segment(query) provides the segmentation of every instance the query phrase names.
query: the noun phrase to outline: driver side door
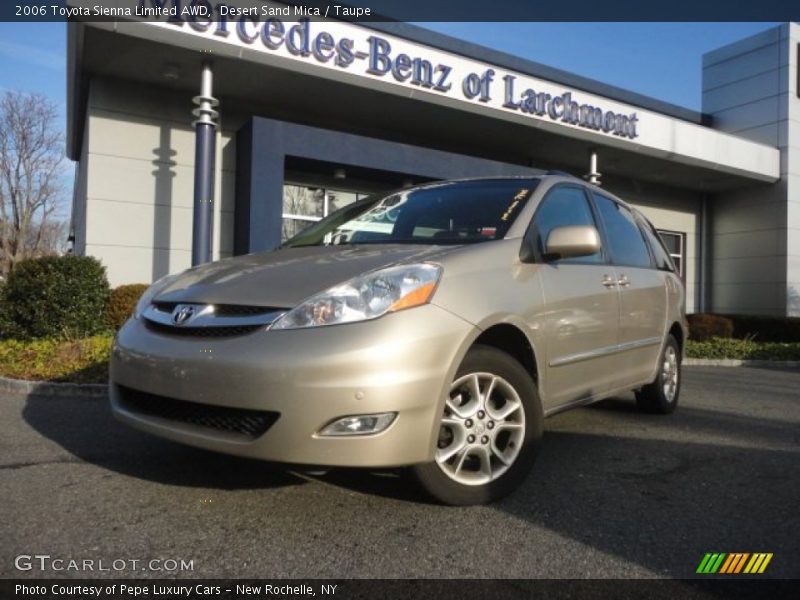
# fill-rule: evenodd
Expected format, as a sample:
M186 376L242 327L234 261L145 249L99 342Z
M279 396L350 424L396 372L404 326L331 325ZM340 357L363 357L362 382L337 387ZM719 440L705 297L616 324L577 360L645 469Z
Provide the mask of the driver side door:
M594 255L548 261L544 252L548 234L557 227L580 225L590 225L601 231L584 187L570 184L556 185L548 192L537 209L532 222L534 241L541 257L537 264L544 295L544 313L541 321L545 329L547 370L545 387L547 394L547 410L596 396L611 389L616 377L614 370L615 351L618 343L619 296L616 273L603 248Z

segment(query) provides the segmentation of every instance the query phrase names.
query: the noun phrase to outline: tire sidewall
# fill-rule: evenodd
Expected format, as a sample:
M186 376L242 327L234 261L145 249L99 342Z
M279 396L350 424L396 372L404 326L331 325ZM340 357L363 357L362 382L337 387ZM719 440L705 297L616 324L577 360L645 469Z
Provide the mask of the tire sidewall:
M682 366L682 356L680 347L675 337L671 333L667 338L658 360L656 377L653 383L643 388L641 392L637 393L637 402L643 410L654 413L667 414L674 412L678 404L683 379ZM667 351L671 346L676 354L678 378L675 394L671 400L666 397L663 388L664 381L663 374L663 364Z
M541 442L543 426L543 415L539 395L533 380L521 364L508 354L492 347L477 345L471 348L457 370L455 379L471 373L488 373L502 377L515 389L522 403L525 420L525 433L521 450L515 461L506 472L496 479L484 485L472 486L458 483L445 474L435 461L414 467L414 472L423 487L439 501L453 505L468 505L489 502L496 500L508 494L522 482L532 467L538 453ZM437 419L442 419L441 411L437 415Z

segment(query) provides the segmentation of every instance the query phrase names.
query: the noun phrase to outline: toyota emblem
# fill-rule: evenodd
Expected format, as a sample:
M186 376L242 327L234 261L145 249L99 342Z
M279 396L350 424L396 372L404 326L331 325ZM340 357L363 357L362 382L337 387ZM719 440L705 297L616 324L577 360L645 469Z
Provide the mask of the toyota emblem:
M172 316L172 322L176 325L183 325L194 316L195 312L195 307L190 305L177 305L174 310Z

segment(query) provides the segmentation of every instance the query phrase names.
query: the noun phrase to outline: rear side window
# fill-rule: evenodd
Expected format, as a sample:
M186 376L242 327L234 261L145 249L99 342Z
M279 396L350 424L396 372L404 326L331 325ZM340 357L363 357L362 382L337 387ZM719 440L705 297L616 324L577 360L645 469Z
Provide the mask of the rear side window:
M592 211L584 191L580 188L572 186L559 186L550 191L537 209L534 219L534 224L537 237L537 245L540 255L544 255L546 240L551 231L558 227L580 225L596 226ZM602 252L592 255L559 260L558 262L599 263L604 262Z
M656 266L659 270L674 271L674 267L672 259L666 249L661 237L649 223L643 221L642 227L649 242L655 260Z
M628 209L611 199L599 194L594 195L597 207L605 227L607 243L612 261L618 265L638 267L651 267L652 265L648 248L634 216Z

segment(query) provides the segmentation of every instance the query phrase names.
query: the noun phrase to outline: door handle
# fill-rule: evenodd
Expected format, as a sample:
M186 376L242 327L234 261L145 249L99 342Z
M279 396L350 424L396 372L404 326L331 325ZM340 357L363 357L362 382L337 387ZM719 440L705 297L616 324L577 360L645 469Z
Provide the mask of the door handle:
M602 285L608 288L614 287L618 284L617 283L612 277L606 274L601 281Z
M630 282L629 278L625 275L622 275L617 282L619 286L624 287L625 287L629 286L631 282Z

